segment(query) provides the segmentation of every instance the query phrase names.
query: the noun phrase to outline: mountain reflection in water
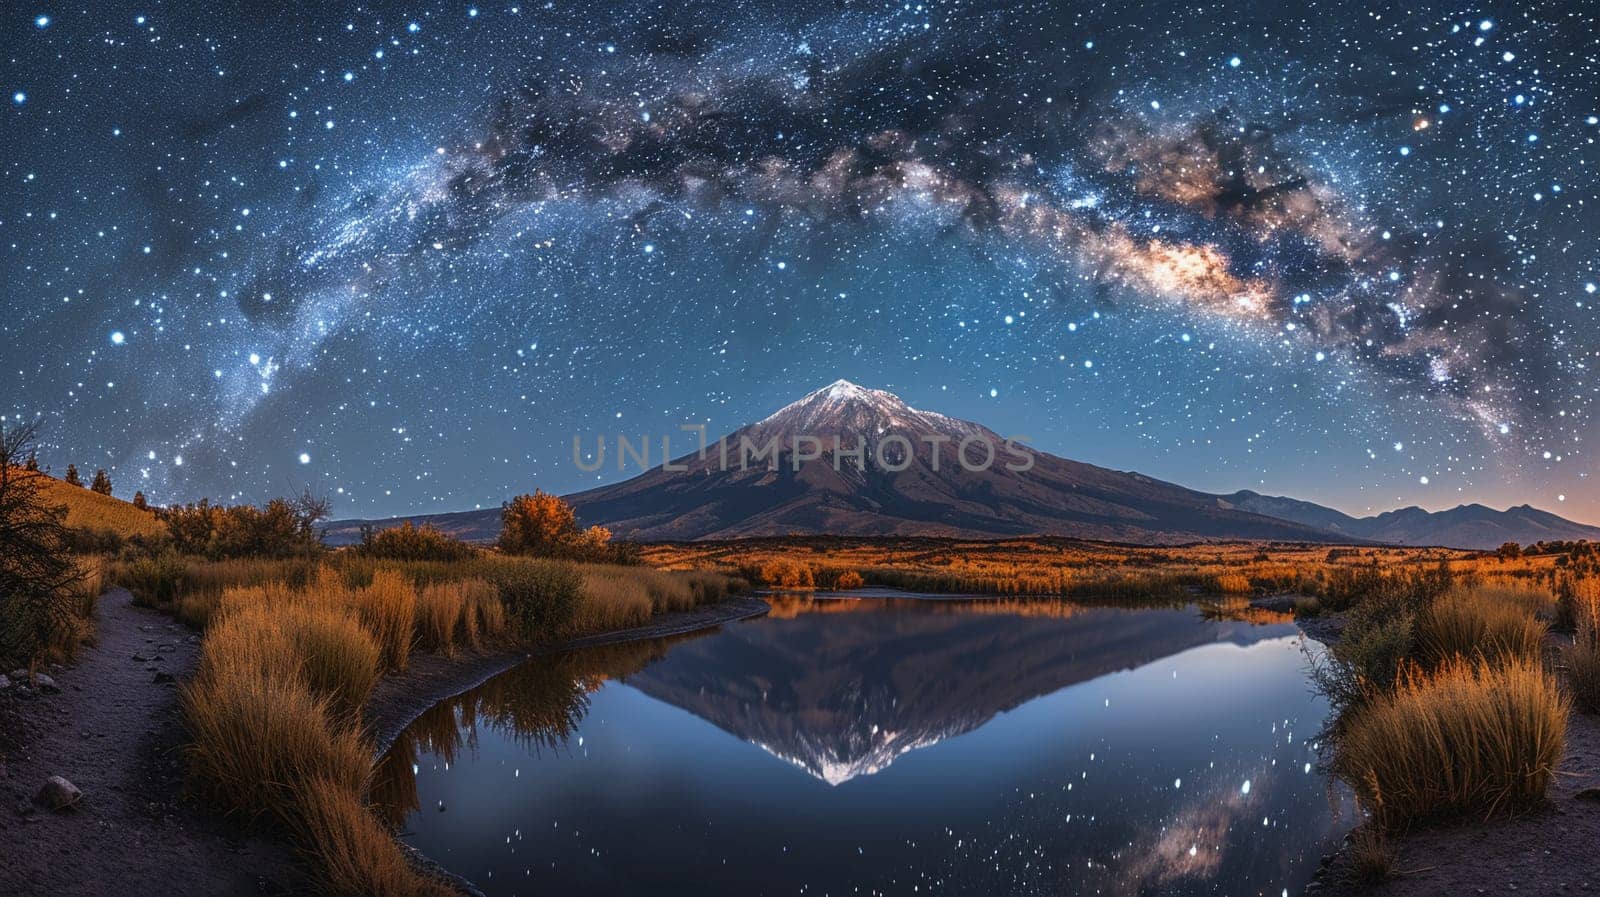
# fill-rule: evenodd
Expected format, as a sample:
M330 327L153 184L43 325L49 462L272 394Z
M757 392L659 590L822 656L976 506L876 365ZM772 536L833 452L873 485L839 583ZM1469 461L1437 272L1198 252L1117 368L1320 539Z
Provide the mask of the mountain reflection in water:
M1338 818L1309 742L1327 711L1305 684L1305 644L1290 621L1236 604L1133 610L1059 602L779 598L771 615L703 635L596 649L533 661L423 715L379 766L372 796L416 846L494 895L576 886L600 893L770 894L881 893L1294 893L1351 821Z

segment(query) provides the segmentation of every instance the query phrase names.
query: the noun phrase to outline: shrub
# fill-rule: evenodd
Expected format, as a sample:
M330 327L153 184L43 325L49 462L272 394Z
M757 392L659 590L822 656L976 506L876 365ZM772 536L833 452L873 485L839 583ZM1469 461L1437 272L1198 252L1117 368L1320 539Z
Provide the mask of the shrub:
M530 560L493 570L493 582L498 591L511 625L519 636L533 642L543 642L560 638L570 629L580 600L581 576L573 565L553 560Z
M1297 597L1293 603L1293 615L1297 618L1314 618L1320 615L1323 609L1320 599L1313 597Z
M1557 602L1553 626L1566 631L1575 631L1587 625L1596 631L1600 631L1600 576L1567 574L1561 577L1557 584Z
M864 583L863 577L857 572L853 570L849 570L840 574L835 581L835 588L839 590L852 590L861 588Z
M364 530L362 540L356 551L368 556L389 560L454 562L467 560L477 555L477 550L467 543L445 533L431 525L416 526L407 520L401 526L377 531Z
M1334 766L1382 825L1393 828L1417 820L1473 814L1487 816L1524 809L1542 800L1563 750L1569 705L1557 686L1535 661L1516 657L1499 666L1453 659L1430 673L1414 667L1402 676L1393 692L1376 697L1353 713L1337 743Z
M782 558L776 558L767 561L760 565L758 572L759 579L770 587L777 589L793 589L806 590L814 587L813 573L809 565Z
M35 663L54 651L70 651L78 622L74 617L75 592L84 574L68 554L67 535L60 512L45 502L41 486L44 476L21 469L33 437L33 427L25 425L0 432L0 663Z
M1350 614L1349 622L1339 639L1313 667L1312 676L1319 690L1328 697L1339 720L1346 712L1366 702L1370 697L1391 687L1413 646L1413 618L1407 613L1374 605L1359 605Z
M308 491L296 499L275 498L262 507L247 505L228 507L210 504L209 500L163 509L158 513L166 523L176 548L179 552L217 558L280 558L312 553L322 548L315 526L328 515L329 505Z
M1479 657L1491 661L1507 658L1539 658L1546 626L1535 618L1520 601L1508 599L1504 591L1481 587L1453 590L1438 599L1416 619L1416 639L1419 658L1427 664L1439 664L1456 657Z
M558 496L536 490L534 494L518 496L506 504L502 511L502 529L498 542L501 551L511 554L594 562L631 562L634 553L631 546L611 544L611 532L603 527L579 528L574 510L570 503Z

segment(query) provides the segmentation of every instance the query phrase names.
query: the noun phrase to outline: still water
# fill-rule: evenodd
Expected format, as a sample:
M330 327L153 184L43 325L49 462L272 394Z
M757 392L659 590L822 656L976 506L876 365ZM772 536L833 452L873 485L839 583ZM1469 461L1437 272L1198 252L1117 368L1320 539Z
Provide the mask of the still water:
M1315 738L1328 710L1307 684L1308 654L1317 650L1286 618L1219 606L1129 610L1053 602L984 602L875 597L858 600L774 599L774 614L697 636L586 651L532 662L430 712L413 724L381 766L374 791L410 843L492 895L750 895L1297 894L1353 821L1318 768Z

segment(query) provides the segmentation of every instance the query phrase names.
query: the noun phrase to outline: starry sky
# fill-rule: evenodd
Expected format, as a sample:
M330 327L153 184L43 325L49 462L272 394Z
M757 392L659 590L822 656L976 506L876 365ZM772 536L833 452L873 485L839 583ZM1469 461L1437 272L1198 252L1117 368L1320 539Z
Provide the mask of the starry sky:
M1592 479L1600 300L1600 21L1582 4L903 2L868 0L706 2L116 3L7 3L0 13L0 257L3 261L0 415L41 422L43 463L109 469L118 495L142 488L152 501L258 501L307 486L332 497L338 517L493 507L515 491L572 491L623 476L576 469L572 438L679 435L682 423L727 432L840 377L1012 434L1054 453L1219 492L1251 487L1367 514L1403 505L1536 504L1580 520L1600 520Z

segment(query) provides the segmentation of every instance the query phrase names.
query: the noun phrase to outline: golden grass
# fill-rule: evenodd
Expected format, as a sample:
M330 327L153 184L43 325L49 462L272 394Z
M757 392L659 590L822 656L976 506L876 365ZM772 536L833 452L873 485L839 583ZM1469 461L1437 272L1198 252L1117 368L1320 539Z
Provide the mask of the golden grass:
M1350 714L1338 739L1334 765L1380 824L1393 828L1417 820L1474 814L1486 817L1527 808L1543 799L1563 751L1569 702L1536 660L1511 657L1499 665L1452 659L1431 673L1414 668L1403 675L1392 692L1380 695Z
M151 512L141 510L126 501L94 492L87 488L68 484L51 476L41 473L36 475L41 495L46 505L66 507L65 525L73 529L112 533L124 537L157 537L167 534L166 525Z
M237 665L227 665L226 671L197 678L182 690L182 703L192 740L188 755L195 788L217 808L252 818L269 813L287 824L295 821L294 809L311 781L333 781L351 793L360 794L369 771L370 751L352 724L339 722L329 699L316 697L301 681L252 675Z
M1214 581L1214 588L1217 593L1224 594L1247 594L1253 589L1249 577L1241 573L1223 573L1215 576Z
M368 897L373 894L394 897L443 897L455 893L442 885L415 873L400 846L366 804L340 780L313 779L301 792L296 810L295 828L305 851L313 860L319 891L340 897Z
M814 588L838 587L838 577L857 572L866 584L928 592L1044 596L1097 599L1173 601L1198 593L1296 592L1321 595L1331 581L1356 571L1381 570L1389 577L1444 561L1463 570L1491 565L1496 575L1508 578L1541 576L1553 566L1553 557L1486 561L1477 553L1452 550L1378 547L1345 548L1300 544L1227 543L1172 547L1140 547L1064 539L959 540L928 538L858 538L816 536L641 545L641 559L654 566L671 569L712 569L784 588L805 588L807 572Z
M1352 883L1362 887L1372 886L1396 876L1399 858L1397 846L1389 834L1376 825L1363 825L1351 833L1346 851L1347 861L1346 876Z
M1414 630L1419 657L1427 664L1440 664L1456 657L1472 658L1479 657L1491 661L1522 658L1538 660L1547 625L1537 619L1529 609L1528 591L1493 587L1475 586L1453 589L1440 597L1418 616ZM1541 604L1554 604L1547 597Z
M415 634L417 607L417 595L415 587L399 573L391 570L379 570L374 574L371 584L354 591L352 600L366 627L380 646L385 667L394 670L404 670L408 663ZM318 584L319 588L332 588L323 582L330 577L323 577Z
M503 637L506 626L505 612L492 585L480 580L468 580L460 582L429 584L418 590L416 608L417 643L421 650L454 658L460 648L480 649L488 641L496 641Z
M1600 640L1594 633L1580 633L1572 645L1565 649L1562 656L1563 664L1566 668L1568 682L1575 704L1584 711L1590 713L1600 713Z

